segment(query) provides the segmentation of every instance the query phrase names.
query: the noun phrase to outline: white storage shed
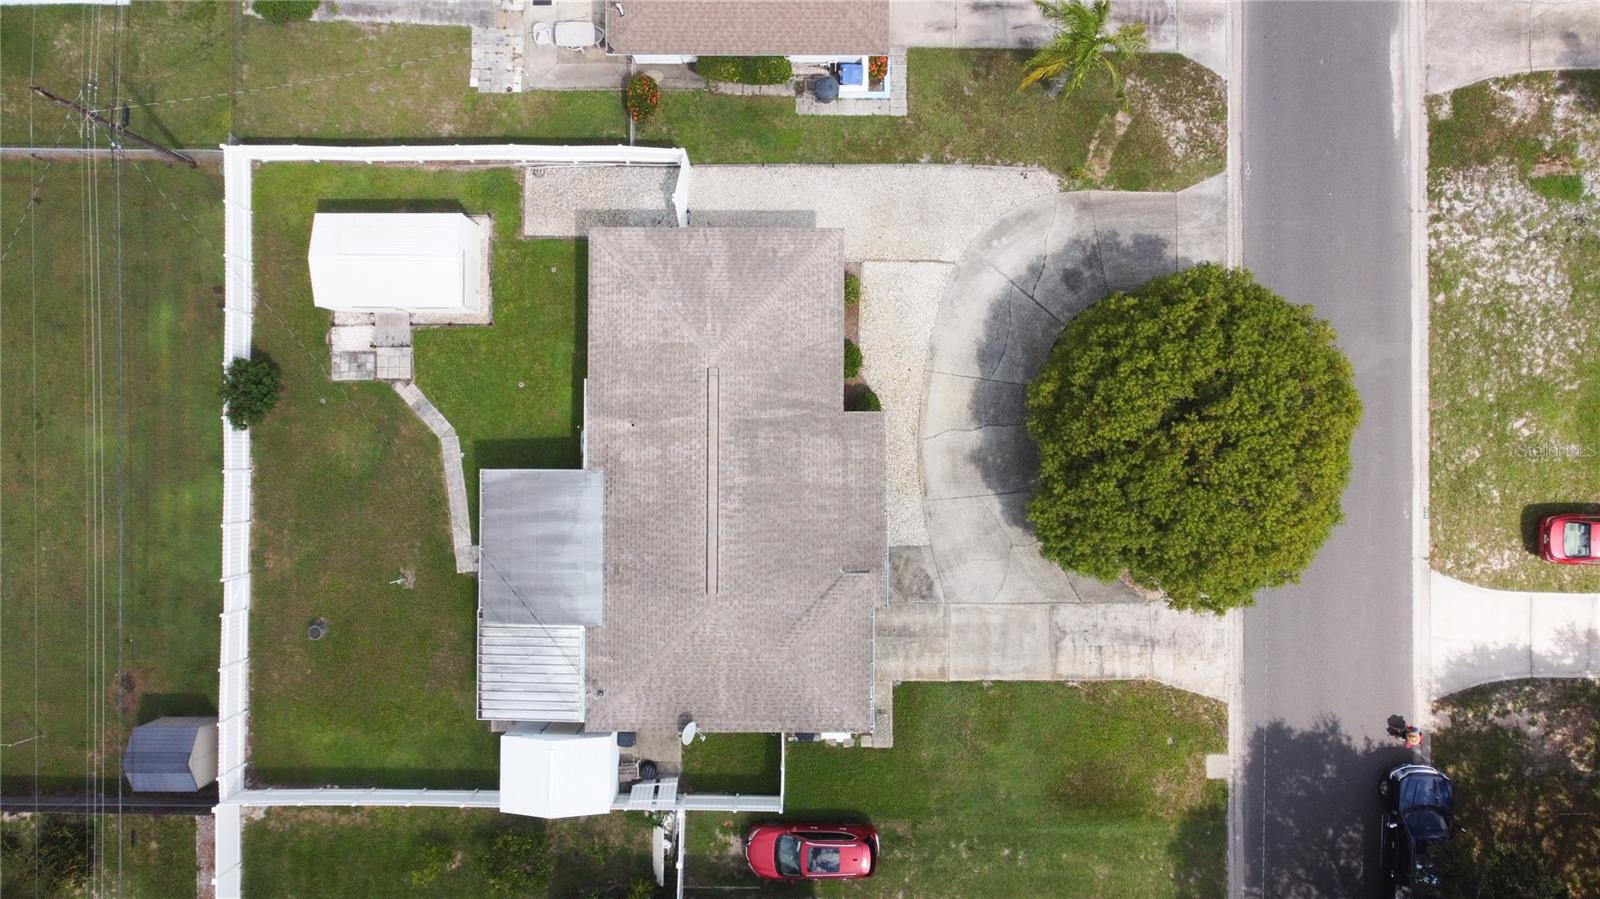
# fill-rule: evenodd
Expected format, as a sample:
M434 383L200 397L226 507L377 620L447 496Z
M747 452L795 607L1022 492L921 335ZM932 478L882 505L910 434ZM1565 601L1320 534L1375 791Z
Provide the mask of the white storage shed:
M461 213L317 213L314 218L308 258L315 306L345 312L403 312L473 314L483 310L487 285L483 225Z

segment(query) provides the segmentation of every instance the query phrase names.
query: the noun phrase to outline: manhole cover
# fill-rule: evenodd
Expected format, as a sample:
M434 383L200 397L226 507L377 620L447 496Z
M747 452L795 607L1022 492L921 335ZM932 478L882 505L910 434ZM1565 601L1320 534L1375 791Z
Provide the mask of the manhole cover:
M328 633L328 627L325 619L319 618L311 622L308 628L308 636L310 640L315 641L321 640Z

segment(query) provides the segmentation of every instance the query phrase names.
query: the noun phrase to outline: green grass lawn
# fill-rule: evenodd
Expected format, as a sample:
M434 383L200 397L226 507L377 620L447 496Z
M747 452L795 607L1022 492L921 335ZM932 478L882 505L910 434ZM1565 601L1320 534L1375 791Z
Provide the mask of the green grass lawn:
M1529 896L1544 899L1590 896L1600 879L1600 777L1594 765L1600 733L1600 683L1580 680L1526 680L1481 686L1447 697L1436 705L1445 722L1433 736L1433 762L1453 780L1462 832L1455 839L1446 881L1465 886L1457 895Z
M513 169L439 170L344 165L274 164L259 169L256 182L256 346L282 366L286 388L278 407L254 433L256 509L252 627L252 766L260 779L277 784L491 787L496 783L495 739L474 717L475 580L454 572L437 442L387 385L332 383L325 343L329 314L312 306L306 258L312 216L322 203L345 209L459 208L494 215L494 325L416 332L417 382L458 430L466 457L470 496L475 497L477 467L576 467L584 274L580 246L570 241L520 240L520 174ZM305 625L317 616L328 619L331 634L313 645L305 636ZM413 590L389 583L408 571L416 577Z
M313 23L273 24L239 14L230 4L142 2L121 13L64 8L7 10L0 19L0 113L22 129L32 114L39 144L75 143L78 137L57 109L28 98L29 81L73 98L84 82L84 46L110 47L114 20L127 56L121 75L134 129L180 146L213 146L233 135L244 140L331 139L458 141L517 140L556 143L626 143L628 132L619 90L482 95L468 86L470 36L466 28ZM641 143L683 145L697 163L804 162L816 163L947 162L1041 165L1077 183L1124 189L1180 188L1222 170L1225 157L1225 93L1222 79L1177 54L1149 54L1129 66L1129 120L1120 136L1111 125L1120 105L1105 78L1094 78L1075 96L1051 100L1041 88L1017 92L1025 52L913 49L908 58L910 114L904 118L797 116L790 97L730 97L701 91L667 91L657 115L640 130ZM112 81L107 61L100 82Z
M131 899L181 899L197 895L196 818L183 815L149 815L111 816L19 815L0 822L0 894L48 897L90 895L116 896ZM85 849L92 844L96 848L100 864L91 865ZM80 872L81 880L63 882L64 868ZM55 848L37 846L41 841L58 843Z
M1107 188L1165 190L1186 186L1222 170L1225 153L1225 105L1221 81L1196 64L1176 55L1144 55L1127 69L1128 77L1188 95L1176 113L1135 104L1132 123L1111 154L1107 171L1089 176L1084 170L1095 135L1119 108L1108 81L1093 78L1078 95L1051 100L1041 88L1017 92L1026 52L914 49L908 57L909 113L905 118L795 116L793 100L785 97L733 97L696 91L665 92L657 115L639 131L642 141L685 147L693 161L705 163L785 162L806 163L916 162L1039 165L1070 179L1082 178ZM1210 127L1219 137L1179 160L1163 140L1154 117L1182 118L1197 135Z
M711 793L733 793L747 795L776 795L780 787L781 744L779 735L759 734L710 734L683 749L682 790L688 792Z
M866 820L880 828L884 854L878 874L870 880L817 891L824 894L903 896L1222 896L1225 891L1225 787L1204 779L1203 755L1225 750L1226 711L1220 703L1157 685L1139 683L907 684L895 687L895 747L886 751L790 743L785 820ZM689 884L755 885L739 854L738 839L750 822L771 817L699 813L689 816Z
M638 814L617 814L546 822L484 810L414 809L273 809L262 818L248 823L244 832L244 889L247 895L280 897L424 895L442 897L480 897L488 895L609 896L649 896L654 887L650 861L650 819ZM493 864L489 862L497 838L508 833L530 837L534 866L546 870L547 890L495 890ZM440 858L429 881L427 859Z
M1600 198L1571 190L1571 180L1600 161L1599 75L1546 73L1480 83L1430 101L1430 332L1432 565L1441 572L1488 586L1518 590L1600 590L1600 572L1542 563L1533 553L1534 525L1541 516L1560 510L1600 508L1600 389L1600 330L1589 311L1600 297Z
M0 739L0 776L5 790L81 791L102 786L115 791L120 750L131 726L164 714L210 714L216 710L221 440L216 389L220 383L222 267L220 249L195 233L221 236L221 181L216 172L141 162L87 171L78 162L34 163L8 159L0 167L0 474Z

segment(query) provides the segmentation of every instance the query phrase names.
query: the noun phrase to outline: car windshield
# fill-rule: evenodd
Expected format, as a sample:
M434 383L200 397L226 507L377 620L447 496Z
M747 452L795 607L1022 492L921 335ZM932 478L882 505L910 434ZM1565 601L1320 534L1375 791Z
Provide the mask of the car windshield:
M1450 782L1442 776L1431 772L1419 772L1406 777L1402 780L1399 809L1406 812L1416 809L1432 809L1447 815L1453 814L1453 795Z
M841 870L841 854L839 848L826 846L811 846L808 853L807 864L808 871L813 874L838 874Z
M1448 834L1448 825L1444 817L1433 809L1421 809L1409 812L1405 816L1406 827L1413 839L1420 843L1444 839Z
M800 863L801 840L789 835L784 835L777 840L775 861L778 872L783 876L798 877L802 874Z
M1570 558L1587 558L1590 554L1590 525L1582 522L1569 522L1564 525L1563 533L1564 555Z

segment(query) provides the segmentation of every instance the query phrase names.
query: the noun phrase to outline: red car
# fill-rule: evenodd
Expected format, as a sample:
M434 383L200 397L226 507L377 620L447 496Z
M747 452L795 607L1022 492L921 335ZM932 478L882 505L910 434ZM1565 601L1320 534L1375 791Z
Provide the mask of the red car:
M1541 558L1559 564L1600 564L1600 522L1600 517L1576 514L1564 514L1545 517L1539 527Z
M759 877L771 879L851 879L868 877L874 872L879 849L877 830L870 825L763 824L752 827L745 837L745 856L751 870Z

